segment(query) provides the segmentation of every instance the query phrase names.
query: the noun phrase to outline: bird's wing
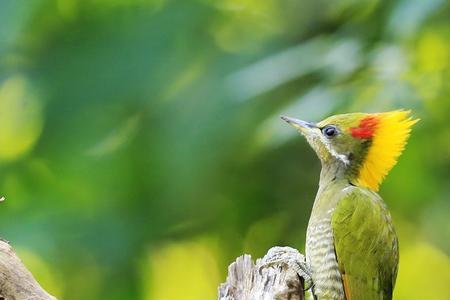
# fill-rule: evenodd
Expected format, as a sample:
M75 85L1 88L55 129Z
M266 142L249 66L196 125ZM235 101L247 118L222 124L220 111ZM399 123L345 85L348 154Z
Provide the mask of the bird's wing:
M397 237L391 223L390 215L384 203L376 193L357 187L352 187L339 202L333 214L332 223L334 238L335 250L347 300L391 300L397 271L398 255Z

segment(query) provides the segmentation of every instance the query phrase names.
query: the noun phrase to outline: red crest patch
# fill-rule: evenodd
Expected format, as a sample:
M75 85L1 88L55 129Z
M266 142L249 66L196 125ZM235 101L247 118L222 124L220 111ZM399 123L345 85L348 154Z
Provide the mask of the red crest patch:
M367 139L373 137L374 134L377 127L379 123L379 118L378 118L374 116L369 116L360 120L359 126L357 127L350 128L350 131L353 137L361 139Z

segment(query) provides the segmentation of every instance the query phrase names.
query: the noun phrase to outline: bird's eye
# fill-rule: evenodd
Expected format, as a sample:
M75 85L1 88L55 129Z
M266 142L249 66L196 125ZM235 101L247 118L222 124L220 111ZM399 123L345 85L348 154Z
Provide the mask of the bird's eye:
M331 125L328 125L322 129L322 133L328 138L331 138L337 135L338 133L338 131L336 127Z

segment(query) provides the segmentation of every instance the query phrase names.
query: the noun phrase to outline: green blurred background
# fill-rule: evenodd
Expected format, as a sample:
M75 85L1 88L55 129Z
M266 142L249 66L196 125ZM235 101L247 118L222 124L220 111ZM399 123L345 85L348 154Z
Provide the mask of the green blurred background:
M290 245L303 251L306 225L318 183L320 164L302 137L278 118L281 113L313 121L337 113L358 111L373 112L407 107L422 121L415 126L405 153L382 186L381 193L391 209L400 240L400 269L394 299L450 299L450 3L442 0L359 1L269 0L85 0L36 0L30 1L0 0L0 193L8 199L0 205L0 235L11 242L32 272L49 292L62 299L215 299L217 285L225 279L228 264L244 252L260 258L273 245Z

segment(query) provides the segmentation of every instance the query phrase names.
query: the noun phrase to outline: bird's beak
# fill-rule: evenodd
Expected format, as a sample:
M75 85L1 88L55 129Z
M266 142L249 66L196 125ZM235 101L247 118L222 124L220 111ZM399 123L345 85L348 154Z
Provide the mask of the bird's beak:
M304 134L310 132L312 131L310 130L317 128L316 124L309 122L308 122L294 118L289 117L285 116L281 116L281 120L282 119L298 130L302 133Z

